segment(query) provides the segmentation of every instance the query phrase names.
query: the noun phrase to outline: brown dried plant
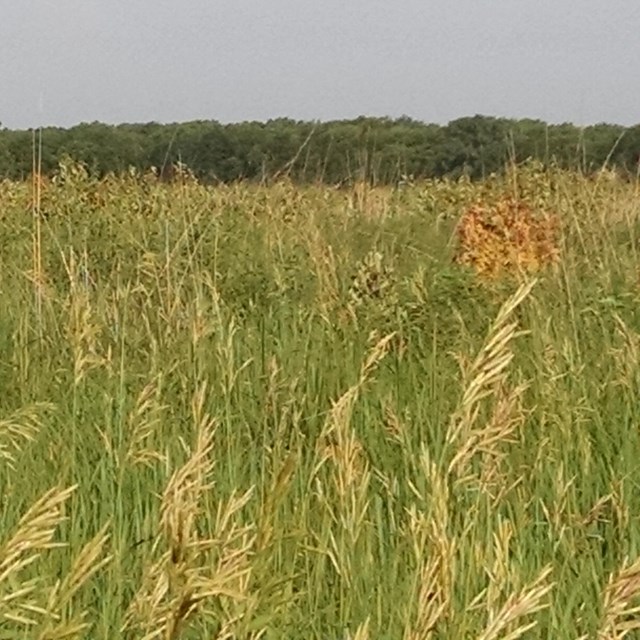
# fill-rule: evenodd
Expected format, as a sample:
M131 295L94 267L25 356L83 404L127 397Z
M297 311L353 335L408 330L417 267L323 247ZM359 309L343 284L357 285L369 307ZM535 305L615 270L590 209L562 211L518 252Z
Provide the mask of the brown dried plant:
M454 259L456 263L472 267L483 278L494 278L505 273L521 273L533 272L557 262L560 254L558 233L559 229L559 218L549 213L537 214L531 206L510 196L499 199L495 204L476 204L467 209L460 220L457 228L458 246Z

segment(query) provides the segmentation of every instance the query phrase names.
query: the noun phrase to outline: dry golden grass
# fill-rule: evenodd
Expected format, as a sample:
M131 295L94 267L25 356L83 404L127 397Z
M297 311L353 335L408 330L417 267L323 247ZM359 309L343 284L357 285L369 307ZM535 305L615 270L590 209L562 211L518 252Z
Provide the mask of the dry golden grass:
M489 608L489 621L485 629L477 640L516 640L536 626L535 621L520 624L520 619L531 615L549 606L544 600L553 588L554 584L547 581L552 569L550 567L543 570L539 576L532 584L528 585L518 592L510 595L499 610Z
M58 488L51 489L33 504L21 518L14 533L0 546L0 620L31 629L32 637L41 640L53 640L82 637L91 624L86 619L89 612L72 607L74 596L112 559L103 552L109 538L107 532L108 522L95 537L80 550L64 579L49 583L44 575L39 578L26 577L45 553L66 546L54 540L56 532L65 519L64 506L76 488L72 487L66 489Z
M640 629L640 583L640 559L630 563L626 563L615 574L611 575L604 590L602 606L603 610L602 623L598 635L599 640L621 640Z
M28 407L24 407L16 411L11 415L0 420L0 462L7 465L13 470L16 461L15 456L22 451L23 445L34 441L42 426L43 413L51 411L56 407L50 403L39 403Z
M486 453L493 451L499 442L510 437L519 421L513 417L518 398L524 389L520 386L505 396L504 388L507 380L509 365L513 358L511 343L518 334L518 323L510 320L514 312L530 293L536 283L535 279L521 285L517 290L502 306L492 325L483 346L473 361L463 371L464 391L458 408L452 418L448 433L448 441L456 450L448 471L464 471L474 454L482 451ZM475 428L483 401L495 397L500 393L500 402L496 407L493 420L479 429Z
M215 422L204 412L205 389L203 385L194 396L193 411L197 426L197 439L189 459L173 473L162 496L159 527L161 531L153 545L153 556L160 556L148 566L141 585L127 612L123 631L136 630L142 640L158 639L171 640L179 637L185 625L211 601L223 599L241 600L247 598L246 579L251 571L250 558L255 539L250 527L238 526L234 521L234 515L246 505L251 496L251 491L233 497L225 504L221 504L215 519L215 526L208 536L202 536L198 531L197 522L202 510L203 495L211 489L209 479L214 462L211 458L214 447ZM220 625L232 627L235 621L222 619ZM231 631L220 633L219 638L232 637Z

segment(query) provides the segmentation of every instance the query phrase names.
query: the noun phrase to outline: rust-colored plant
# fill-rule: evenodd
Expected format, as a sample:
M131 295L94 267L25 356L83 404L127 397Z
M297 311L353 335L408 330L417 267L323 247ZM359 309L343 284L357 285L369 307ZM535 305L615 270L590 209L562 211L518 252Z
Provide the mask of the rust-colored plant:
M525 202L509 196L499 199L494 205L476 204L467 209L457 227L458 247L454 259L456 263L473 267L483 277L494 278L505 273L535 272L556 262L559 258L559 222L557 216L549 213L539 213Z

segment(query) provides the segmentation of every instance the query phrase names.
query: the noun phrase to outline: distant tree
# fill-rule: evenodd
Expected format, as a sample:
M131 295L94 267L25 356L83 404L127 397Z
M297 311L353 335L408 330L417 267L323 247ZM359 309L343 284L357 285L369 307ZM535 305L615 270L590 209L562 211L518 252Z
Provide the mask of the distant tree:
M395 182L404 175L423 177L467 175L475 179L502 170L508 161L521 162L529 158L548 164L593 171L608 163L629 173L637 172L640 147L640 126L627 128L603 123L581 129L570 124L553 125L531 119L513 120L477 115L453 120L445 126L423 123L404 116L396 119L367 117L315 123L282 118L261 122L245 122L225 125L213 120L162 125L154 122L113 126L97 122L85 123L66 129L51 127L37 131L11 131L0 127L0 177L22 178L31 173L35 153L45 173L51 173L66 155L84 163L96 175L124 172L133 167L143 171L154 165L164 176L175 163L182 162L200 179L205 181L264 180L284 174L299 182L322 181L336 184L358 179L387 183ZM38 142L34 150L34 135Z
M637 177L640 176L640 124L625 130L623 135L620 136L619 144L613 154L615 160L614 164L631 176Z

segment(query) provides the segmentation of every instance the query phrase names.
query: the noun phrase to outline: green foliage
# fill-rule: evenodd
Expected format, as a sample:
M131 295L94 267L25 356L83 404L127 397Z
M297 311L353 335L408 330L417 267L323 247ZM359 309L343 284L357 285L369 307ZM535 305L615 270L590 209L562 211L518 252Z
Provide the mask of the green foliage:
M476 115L455 120L444 126L422 123L406 117L395 119L362 117L352 120L311 123L282 118L264 122L246 122L224 125L212 120L162 125L156 123L112 125L84 123L66 130L50 127L37 132L0 130L0 177L23 178L31 172L34 157L40 158L42 173L51 174L65 154L84 164L98 177L109 173L124 174L131 166L144 173L154 166L166 179L173 176L172 166L180 162L189 167L198 179L206 182L263 181L286 175L298 182L320 182L339 184L364 179L373 183L397 183L407 177L413 179L468 176L477 179L502 171L507 163L536 159L547 167L552 165L589 172L608 166L633 175L637 172L640 127L625 128L604 123L581 129L570 124L550 125L538 120L514 120Z

